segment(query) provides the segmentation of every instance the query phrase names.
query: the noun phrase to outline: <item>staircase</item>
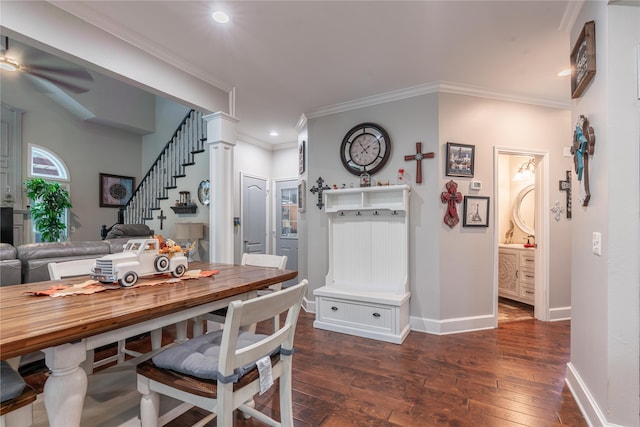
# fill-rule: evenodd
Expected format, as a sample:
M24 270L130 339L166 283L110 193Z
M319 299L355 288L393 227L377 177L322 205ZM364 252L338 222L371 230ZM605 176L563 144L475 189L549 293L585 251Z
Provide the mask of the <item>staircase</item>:
M147 220L153 220L153 210L160 210L160 200L168 200L168 190L177 188L176 179L186 176L185 167L195 164L194 158L196 154L205 152L204 145L206 138L206 126L202 118L202 113L191 110L185 117L137 187L128 203L121 209L118 222L128 224L143 223Z

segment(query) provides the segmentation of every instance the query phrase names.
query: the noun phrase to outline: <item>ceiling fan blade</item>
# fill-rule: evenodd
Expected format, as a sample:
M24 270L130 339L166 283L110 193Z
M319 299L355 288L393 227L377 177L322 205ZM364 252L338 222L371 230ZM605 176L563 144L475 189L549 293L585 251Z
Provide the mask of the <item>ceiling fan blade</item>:
M95 114L90 111L55 84L43 78L26 73L21 74L39 91L44 93L61 106L82 120L87 120L95 117Z
M60 68L40 66L35 66L27 65L23 73L47 80L61 88L78 94L88 92L91 88L94 80L89 72L80 68Z

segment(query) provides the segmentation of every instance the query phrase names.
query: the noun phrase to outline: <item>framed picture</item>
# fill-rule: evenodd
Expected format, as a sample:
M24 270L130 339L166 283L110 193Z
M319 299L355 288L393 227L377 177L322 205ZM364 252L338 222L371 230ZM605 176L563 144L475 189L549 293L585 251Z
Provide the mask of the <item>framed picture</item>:
M571 77L571 99L580 97L596 73L596 58L595 35L595 21L589 21L584 26L571 53L570 59L572 72Z
M464 206L463 227L488 227L489 221L489 197L471 196L464 196Z
M135 188L135 178L131 177L107 174L100 173L100 188L99 192L100 196L100 207L121 207L127 204L131 197Z
M299 146L299 175L303 174L305 170L305 166L306 146L306 141L303 140Z
M301 212L305 212L306 206L306 181L303 179L298 182L298 212L303 213Z
M446 156L446 176L470 177L474 177L474 168L475 162L474 158L475 146L462 144L452 143L447 143Z

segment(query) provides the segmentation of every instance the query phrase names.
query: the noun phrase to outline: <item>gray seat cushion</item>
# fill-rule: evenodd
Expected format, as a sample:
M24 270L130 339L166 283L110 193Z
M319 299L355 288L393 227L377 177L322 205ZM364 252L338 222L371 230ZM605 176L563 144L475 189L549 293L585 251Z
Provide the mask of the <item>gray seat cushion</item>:
M2 385L0 388L0 403L17 397L21 395L26 385L22 377L13 369L10 366L6 361L2 360L0 363L0 382Z
M218 369L220 350L220 345L223 331L219 330L199 336L179 345L171 347L165 350L153 357L153 362L157 367L171 370L200 378L213 380L217 379L219 374ZM261 340L267 336L244 331L238 336L238 349L243 348ZM235 370L236 377L235 381L251 370L257 365L253 362Z

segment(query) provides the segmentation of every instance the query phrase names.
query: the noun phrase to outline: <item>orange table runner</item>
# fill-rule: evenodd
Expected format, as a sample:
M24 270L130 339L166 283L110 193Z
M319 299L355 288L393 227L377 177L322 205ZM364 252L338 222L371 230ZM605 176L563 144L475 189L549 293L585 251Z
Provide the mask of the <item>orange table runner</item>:
M95 280L87 280L80 283L69 285L52 285L46 290L30 292L26 295L59 297L73 295L87 295L108 290L121 289L131 289L146 286L152 286L165 283L174 284L186 280L212 276L218 273L220 270L188 270L182 277L178 278L173 277L169 274L157 275L151 278L142 278L133 286L125 288L116 283L110 284L104 284Z

